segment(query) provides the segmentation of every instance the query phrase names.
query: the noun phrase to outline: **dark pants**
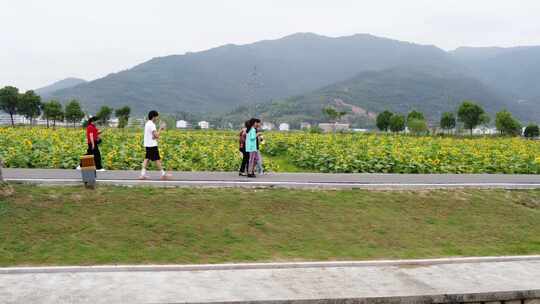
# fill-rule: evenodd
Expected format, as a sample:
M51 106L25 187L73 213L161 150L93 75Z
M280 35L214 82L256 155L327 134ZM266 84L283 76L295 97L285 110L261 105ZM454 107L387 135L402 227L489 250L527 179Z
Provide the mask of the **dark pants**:
M102 169L101 156L99 148L97 144L96 144L94 149L92 149L92 145L90 144L88 144L87 155L94 155L94 160L97 171L98 170Z
M239 171L242 173L244 173L246 172L249 160L249 153L245 151L245 148L240 148L240 153L241 151L243 158L242 156L242 161L241 166Z

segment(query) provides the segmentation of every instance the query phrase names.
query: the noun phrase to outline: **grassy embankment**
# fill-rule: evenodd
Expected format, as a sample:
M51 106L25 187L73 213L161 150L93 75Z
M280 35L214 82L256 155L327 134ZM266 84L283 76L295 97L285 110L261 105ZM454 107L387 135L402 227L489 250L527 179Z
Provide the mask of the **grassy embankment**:
M540 253L540 191L469 190L439 191L373 192L359 190L341 191L265 190L226 189L169 189L102 187L95 191L82 190L75 187L44 187L15 185L15 195L0 197L0 266L27 265L87 265L92 264L205 263L264 261L333 260L354 260L392 258L421 258L451 256L515 255Z

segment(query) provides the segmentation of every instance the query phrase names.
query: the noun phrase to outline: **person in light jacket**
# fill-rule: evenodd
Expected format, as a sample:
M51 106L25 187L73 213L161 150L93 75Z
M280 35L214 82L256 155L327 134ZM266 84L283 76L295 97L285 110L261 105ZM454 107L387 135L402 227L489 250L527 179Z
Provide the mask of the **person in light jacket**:
M247 130L245 148L246 152L249 153L248 173L248 177L252 178L256 178L255 172L255 168L258 160L257 137L257 129L260 128L261 121L254 118L250 120L249 126Z

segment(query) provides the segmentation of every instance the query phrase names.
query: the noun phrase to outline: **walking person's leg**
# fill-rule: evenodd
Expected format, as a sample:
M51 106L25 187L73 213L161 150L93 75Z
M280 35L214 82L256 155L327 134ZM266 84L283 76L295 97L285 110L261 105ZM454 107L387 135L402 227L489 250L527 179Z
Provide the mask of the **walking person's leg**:
M256 151L254 152L249 152L248 172L248 177L255 177L255 170L257 159L257 153Z
M146 179L147 177L146 172L149 161L149 159L145 158L142 164L141 175L140 174L140 179Z
M94 150L93 148L94 162L95 162L96 170L101 170L103 169L102 164L101 156L99 148L99 145L96 144Z
M260 151L257 151L257 171L260 175L264 174L263 163L262 155Z
M242 154L242 160L239 172L242 176L242 174L246 174L247 168L248 170L249 157L249 153L245 151L245 148L243 148L239 150Z

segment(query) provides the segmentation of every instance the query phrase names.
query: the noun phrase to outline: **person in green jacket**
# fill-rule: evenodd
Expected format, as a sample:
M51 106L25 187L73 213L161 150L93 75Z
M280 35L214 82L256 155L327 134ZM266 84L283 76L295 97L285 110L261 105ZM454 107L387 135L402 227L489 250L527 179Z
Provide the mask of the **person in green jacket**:
M261 120L253 118L250 121L247 131L245 147L246 152L249 153L248 177L252 178L256 177L255 174L255 168L258 160L257 137L257 129L260 128Z

